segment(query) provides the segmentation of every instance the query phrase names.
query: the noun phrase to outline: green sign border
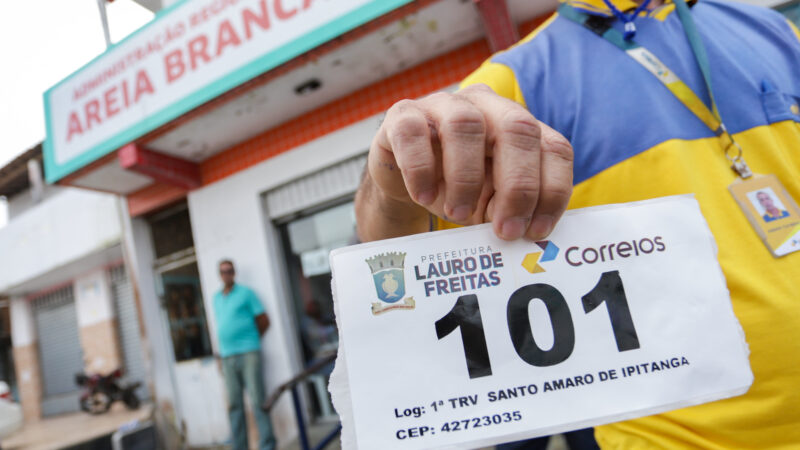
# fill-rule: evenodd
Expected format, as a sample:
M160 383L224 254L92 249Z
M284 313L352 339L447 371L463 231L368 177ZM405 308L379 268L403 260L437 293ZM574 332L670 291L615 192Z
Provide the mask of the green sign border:
M76 156L62 164L56 162L52 140L53 130L50 102L50 96L53 90L111 52L118 46L163 20L170 12L193 0L182 0L159 12L154 19L86 64L75 72L46 91L43 96L46 126L46 138L43 145L43 152L46 182L52 183L82 168L96 160L230 90L314 48L399 7L412 2L412 0L375 0L284 45L200 88L181 99Z

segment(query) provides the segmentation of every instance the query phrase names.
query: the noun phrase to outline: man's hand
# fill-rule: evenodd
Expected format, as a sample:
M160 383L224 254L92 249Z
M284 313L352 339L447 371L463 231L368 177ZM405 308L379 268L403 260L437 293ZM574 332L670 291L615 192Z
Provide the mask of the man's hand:
M256 316L255 320L260 336L263 336L268 329L270 325L270 321L269 317L265 312Z
M428 212L452 222L464 225L493 222L496 235L508 241L522 237L535 240L547 237L565 210L572 191L573 155L569 142L561 135L537 120L522 106L498 95L485 85L474 85L455 94L437 93L417 101L402 100L390 108L370 148L367 171L356 198L359 234L362 242L420 232L428 231Z

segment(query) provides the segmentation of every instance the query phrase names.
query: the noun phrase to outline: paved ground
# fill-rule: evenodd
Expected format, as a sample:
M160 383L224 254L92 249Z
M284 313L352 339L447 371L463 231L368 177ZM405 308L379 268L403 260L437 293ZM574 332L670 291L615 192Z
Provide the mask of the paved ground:
M26 423L21 430L1 442L3 450L17 449L34 450L53 450L77 444L112 433L122 425L135 420L143 420L150 416L151 404L144 404L137 411L129 411L120 403L116 403L108 413L96 416L83 413L73 413L44 419L34 423Z
M150 417L152 405L145 404L137 411L127 411L122 404L115 404L111 411L105 415L93 416L83 413L75 413L44 419L38 422L26 424L22 429L2 442L2 450L55 450L85 442L112 433L122 425L135 420L144 420ZM328 433L332 429L332 424L312 425L309 429L309 436L312 446ZM566 450L567 446L562 436L557 436L549 443L548 450ZM256 444L257 432L252 425L249 430L251 449L257 450ZM299 441L286 444L280 445L281 450L296 450L300 449ZM335 439L325 450L340 450L339 440ZM205 450L229 450L230 446L223 446L203 448Z

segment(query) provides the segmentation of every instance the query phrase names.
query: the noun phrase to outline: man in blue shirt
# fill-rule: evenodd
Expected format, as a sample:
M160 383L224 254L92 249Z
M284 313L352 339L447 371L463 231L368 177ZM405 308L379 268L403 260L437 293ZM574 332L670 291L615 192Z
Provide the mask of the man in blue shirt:
M265 399L265 394L260 347L260 339L270 325L269 318L256 294L248 287L235 283L235 271L233 262L229 260L222 260L219 265L220 276L224 285L222 289L214 295L213 308L216 321L220 355L222 359L222 369L228 394L229 414L234 450L248 450L248 439L242 391L246 390L250 398L259 433L259 450L272 450L276 447L269 415L261 406Z

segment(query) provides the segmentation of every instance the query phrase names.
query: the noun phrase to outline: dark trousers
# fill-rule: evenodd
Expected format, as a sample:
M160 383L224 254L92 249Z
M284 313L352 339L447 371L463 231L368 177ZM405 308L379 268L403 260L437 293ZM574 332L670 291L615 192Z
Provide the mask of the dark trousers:
M564 434L570 450L599 450L599 447L594 437L594 432L593 428L588 428L569 432ZM498 450L546 450L550 437L549 436L514 442L499 445L495 448Z

